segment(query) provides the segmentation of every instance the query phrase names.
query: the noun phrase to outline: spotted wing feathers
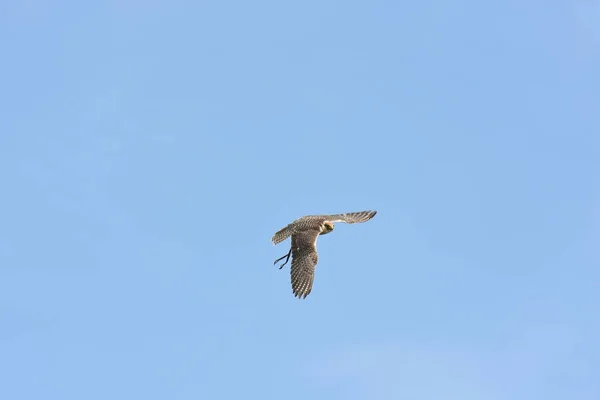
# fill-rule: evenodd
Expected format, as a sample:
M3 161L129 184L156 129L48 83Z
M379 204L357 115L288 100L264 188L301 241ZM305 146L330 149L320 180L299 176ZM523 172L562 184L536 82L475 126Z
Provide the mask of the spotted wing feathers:
M318 255L316 247L316 241L320 230L312 229L292 235L292 252L291 279L291 283L294 295L299 298L306 298L312 290L316 266L318 262Z
M330 215L327 219L332 222L344 222L349 224L358 223L363 223L371 219L376 215L377 211L372 211L367 211L355 212L340 214Z

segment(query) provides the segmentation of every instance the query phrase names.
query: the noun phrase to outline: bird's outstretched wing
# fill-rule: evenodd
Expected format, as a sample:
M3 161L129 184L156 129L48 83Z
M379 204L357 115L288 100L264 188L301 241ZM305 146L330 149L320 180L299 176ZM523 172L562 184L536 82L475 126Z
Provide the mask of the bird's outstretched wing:
M312 289L314 279L315 269L318 262L318 255L316 247L316 242L319 235L319 230L315 229L312 229L297 233L292 236L292 252L291 283L294 295L299 298L306 298Z
M297 232L302 232L303 230L310 229L326 221L337 222L343 222L351 224L356 223L363 223L373 218L378 212L369 210L367 211L353 212L341 214L321 215L310 215L299 218L286 226L275 233L271 239L274 245L280 243Z
M336 222L343 222L351 224L356 223L362 223L367 221L371 219L376 215L377 211L368 210L368 211L353 212L349 213L329 215L325 216L327 221Z

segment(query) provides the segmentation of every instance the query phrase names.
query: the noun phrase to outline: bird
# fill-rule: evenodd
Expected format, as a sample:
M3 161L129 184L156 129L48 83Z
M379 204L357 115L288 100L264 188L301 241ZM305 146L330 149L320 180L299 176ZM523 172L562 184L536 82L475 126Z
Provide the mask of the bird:
M318 235L324 235L334 231L334 223L341 222L350 224L367 222L375 216L377 211L368 210L364 211L339 214L307 215L297 219L275 233L271 239L273 245L277 245L291 236L291 247L287 254L275 260L274 265L286 257L285 262L278 268L281 269L287 264L291 255L292 261L290 273L292 290L295 297L303 300L312 292L315 270L318 260L318 254L316 246Z

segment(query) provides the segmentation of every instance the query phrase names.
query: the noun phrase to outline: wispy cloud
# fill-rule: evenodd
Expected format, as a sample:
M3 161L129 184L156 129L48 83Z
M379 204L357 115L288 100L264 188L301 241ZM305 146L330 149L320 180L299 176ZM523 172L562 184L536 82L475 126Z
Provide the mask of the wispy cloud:
M478 372L473 369L478 363L468 351L456 351L438 343L404 343L388 342L386 343L370 343L344 347L310 363L307 374L319 385L333 387L351 383L355 385L353 392L344 394L356 399L395 399L404 397L413 399L445 398L482 399L481 390L471 377Z
M396 399L400 398L421 399L503 399L562 398L568 390L561 394L553 390L553 379L561 380L561 387L566 390L576 386L587 370L586 360L581 358L580 337L570 329L560 326L540 326L525 331L518 338L484 346L436 341L394 341L360 344L342 347L311 361L304 372L317 385L322 387L337 388L353 384L352 392L343 394L353 399ZM577 399L591 399L598 394L598 387L593 388L578 386Z
M575 17L581 32L582 32L597 44L600 45L600 1L596 0L580 0L575 3Z

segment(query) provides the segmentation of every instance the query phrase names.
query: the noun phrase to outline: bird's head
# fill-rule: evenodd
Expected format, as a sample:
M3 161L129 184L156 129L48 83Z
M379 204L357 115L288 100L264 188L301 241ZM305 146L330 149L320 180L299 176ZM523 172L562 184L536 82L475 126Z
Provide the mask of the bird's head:
M321 235L329 233L334 230L334 225L332 222L326 221L323 224L321 231Z

